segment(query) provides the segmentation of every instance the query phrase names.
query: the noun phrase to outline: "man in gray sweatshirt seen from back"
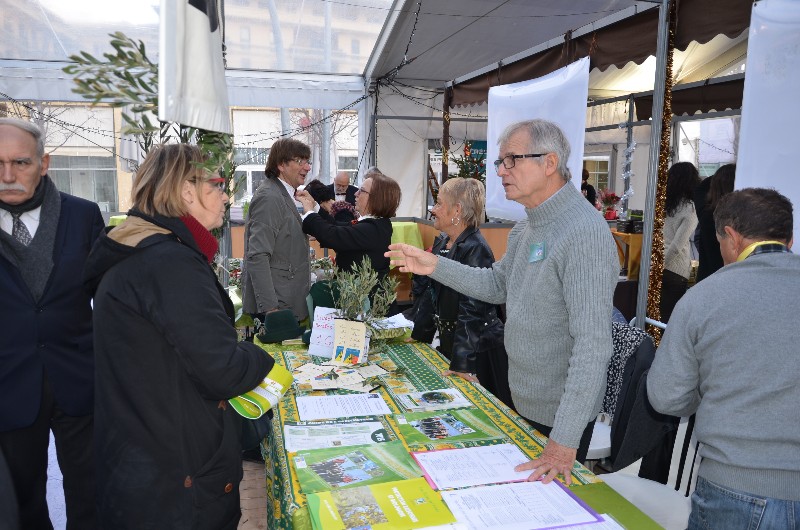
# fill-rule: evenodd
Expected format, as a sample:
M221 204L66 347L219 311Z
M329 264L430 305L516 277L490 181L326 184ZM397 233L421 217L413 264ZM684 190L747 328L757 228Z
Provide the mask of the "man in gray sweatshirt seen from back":
M714 210L715 228L725 266L688 291L676 306L649 373L646 392L653 407L661 413L682 416L696 414L695 430L702 456L688 529L747 529L800 528L800 349L797 330L800 312L800 257L791 253L793 226L792 205L788 199L771 189L748 188L725 195Z
M509 361L509 385L515 408L530 424L550 438L538 458L518 466L518 470L533 470L528 480L550 481L561 473L569 484L574 460L584 460L605 389L607 365L612 354L611 319L613 293L618 281L619 265L616 249L607 223L571 182L568 164L570 146L561 129L552 122L536 119L509 125L499 138L499 158L494 164L507 198L525 206L526 218L515 225L509 236L506 254L490 268L471 267L402 244L392 245L390 255L401 271L424 274L468 296L494 304L506 303L507 313L504 341Z

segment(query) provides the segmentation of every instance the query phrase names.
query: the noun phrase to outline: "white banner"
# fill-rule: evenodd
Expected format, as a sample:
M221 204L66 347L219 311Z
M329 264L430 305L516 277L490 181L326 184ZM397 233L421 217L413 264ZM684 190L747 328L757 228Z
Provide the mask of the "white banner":
M159 76L159 119L213 131L232 134L223 59L220 19L217 0L161 0Z
M800 233L800 176L797 169L797 129L800 122L800 103L798 99L798 87L800 83L800 3L795 0L763 0L753 5L749 34L746 72L735 184L736 189L751 187L772 187L792 200L794 208L794 227L795 241Z
M589 58L583 58L567 66L540 78L491 88L489 92L489 107L487 137L487 176L486 180L487 194L487 213L490 217L516 221L525 218L524 207L518 203L506 200L504 190L492 164L498 157L497 139L505 128L512 123L535 118L549 120L559 125L570 143L571 153L566 166L571 170L573 183L580 189L589 76Z

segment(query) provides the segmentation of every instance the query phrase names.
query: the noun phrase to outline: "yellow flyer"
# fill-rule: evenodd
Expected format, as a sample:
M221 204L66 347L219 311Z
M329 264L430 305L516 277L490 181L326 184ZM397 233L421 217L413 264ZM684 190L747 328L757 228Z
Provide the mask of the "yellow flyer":
M309 494L307 500L311 515L313 528L317 530L344 530L364 528L375 530L388 530L411 529L454 523L455 518L437 492L433 491L423 477L349 489Z
M334 356L332 360L337 363L348 365L354 365L366 362L369 346L369 339L367 335L367 328L364 322L341 319L334 320Z

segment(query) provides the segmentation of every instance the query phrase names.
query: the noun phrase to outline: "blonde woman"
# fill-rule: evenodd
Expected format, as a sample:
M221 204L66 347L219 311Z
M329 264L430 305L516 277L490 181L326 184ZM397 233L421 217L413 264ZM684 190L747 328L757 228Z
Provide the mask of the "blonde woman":
M504 325L500 317L500 307L464 295L431 279L416 314L413 338L426 342L432 342L434 328L439 330L440 350L450 361L450 369L447 373L478 382L513 409L508 383L508 359L503 343ZM484 186L479 180L468 178L452 178L442 185L432 212L435 227L442 232L432 248L433 253L474 267L491 267L495 260L491 249L477 228L484 218L485 196Z

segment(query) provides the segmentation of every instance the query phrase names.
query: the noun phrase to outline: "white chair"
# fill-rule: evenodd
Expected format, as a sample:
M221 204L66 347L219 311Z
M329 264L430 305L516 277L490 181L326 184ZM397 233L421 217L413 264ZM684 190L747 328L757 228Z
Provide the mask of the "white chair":
M595 461L607 458L611 455L611 428L608 416L604 414L600 414L594 424L592 436L585 460Z
M681 530L686 528L691 508L690 496L696 482L696 473L699 462L697 455L697 445L693 430L689 436L689 449L682 463L683 449L690 423L685 416L680 422L673 451L668 481L666 485L636 476L639 466L635 464L623 470L599 476L606 484L664 528L668 530Z

